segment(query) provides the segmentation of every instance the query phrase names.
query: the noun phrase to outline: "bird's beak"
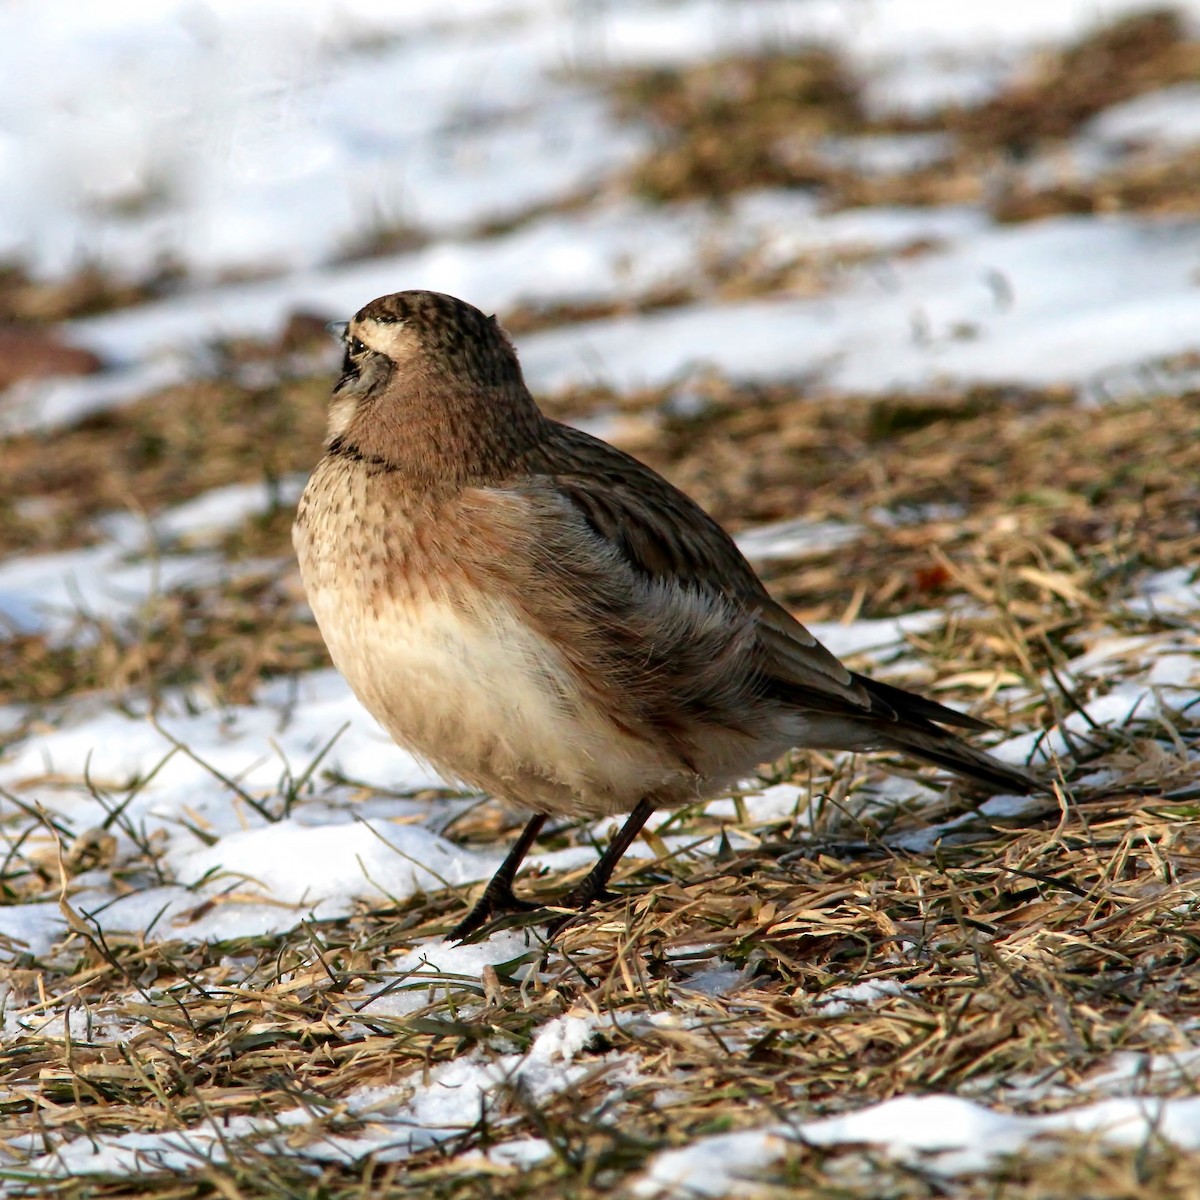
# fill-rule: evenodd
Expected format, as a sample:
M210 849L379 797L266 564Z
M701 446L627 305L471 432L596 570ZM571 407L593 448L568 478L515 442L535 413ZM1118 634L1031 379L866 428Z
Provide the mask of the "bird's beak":
M326 324L326 331L339 342L345 341L349 323L346 321L333 321Z

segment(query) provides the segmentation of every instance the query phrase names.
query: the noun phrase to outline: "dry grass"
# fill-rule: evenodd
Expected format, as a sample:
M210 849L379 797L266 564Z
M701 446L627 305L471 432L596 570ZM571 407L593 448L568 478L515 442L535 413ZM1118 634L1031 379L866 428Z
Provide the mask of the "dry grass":
M0 324L45 324L112 311L166 295L177 287L183 272L177 267L165 265L154 275L138 282L116 279L111 273L94 264L85 264L68 277L51 280L34 279L19 263L0 264Z
M1062 140L1077 132L1087 121L1109 107L1172 84L1193 81L1200 70L1200 44L1188 40L1183 18L1170 9L1128 15L1060 50L1048 52L1032 63L1028 71L998 96L975 109L961 110L950 117L951 128L975 147L1000 148L1012 154L1028 154L1041 143Z
M738 58L683 67L631 72L617 80L616 93L620 111L629 119L650 120L660 137L660 145L634 168L629 184L636 194L656 202L696 196L719 197L756 186L796 186L814 182L787 160L779 145L786 139L859 131L864 126L856 85L837 58L824 50L814 49L797 53Z
M92 542L103 536L94 519L113 511L152 514L226 484L269 482L312 468L322 444L330 377L324 373L312 377L282 380L264 387L243 386L230 378L197 381L156 393L126 407L100 412L67 429L0 440L0 471L9 483L0 502L0 553L60 549Z
M277 572L248 574L214 587L179 588L157 595L125 619L91 618L81 615L69 639L28 633L0 640L0 704L31 705L34 712L51 703L101 689L117 703L136 696L148 699L153 710L165 689L197 684L216 705L250 703L261 680L327 666L327 654L314 624L303 615L301 589L290 567Z
M1197 212L1195 154L1191 151L1141 153L1133 149L1116 165L1090 177L1054 163L1088 120L1117 103L1200 76L1200 42L1189 40L1182 18L1167 9L1132 15L1090 34L1074 45L1036 57L1006 90L974 108L949 107L922 117L870 111L862 100L860 83L837 58L822 48L623 74L612 85L620 113L648 123L657 135L655 149L632 169L626 184L633 193L658 202L693 197L720 199L752 187L791 187L814 191L830 209L889 204L979 204L1004 221L1026 220L1059 213L1129 210L1182 214ZM867 171L829 150L826 139L898 134L943 134L947 152L932 164Z
M1086 179L1069 169L1058 172L1058 178L1051 185L1015 176L995 190L991 207L997 219L1005 221L1033 220L1056 215L1135 211L1162 217L1195 217L1200 189L1200 154L1193 149L1169 150L1131 150L1118 166Z
M575 1197L612 1190L655 1150L728 1129L803 1120L905 1093L952 1091L998 1105L1053 1111L1088 1096L1097 1067L1118 1051L1166 1055L1191 1045L1177 1018L1198 1008L1195 903L1200 854L1194 807L1118 799L1048 809L1016 830L984 821L928 856L892 851L873 829L829 810L815 832L789 823L748 829L756 845L718 860L685 856L627 872L628 898L561 934L560 951L543 958L537 939L489 982L449 977L428 1006L404 1017L375 1017L363 1002L386 981L396 949L444 929L465 897L421 897L396 909L306 925L284 936L197 947L100 936L83 921L53 963L25 963L11 975L25 1019L68 1005L95 1023L95 1037L20 1036L0 1052L8 1088L3 1118L12 1134L34 1128L51 1137L182 1130L202 1120L254 1115L269 1129L272 1115L304 1106L312 1122L284 1139L296 1152L325 1135L362 1129L339 1100L359 1088L395 1084L456 1055L519 1051L549 1018L569 1012L622 1015L619 1025L604 1019L581 1061L593 1067L581 1084L534 1106L517 1088L460 1135L399 1165L309 1167L281 1150L239 1148L230 1162L138 1178L138 1195L325 1196L522 1196L540 1188ZM1189 1195L1185 1188L1182 1156L1148 1146L1138 1160L1077 1145L1059 1154L1050 1172L1030 1163L997 1165L1008 1197L1053 1195L1052 1181L1095 1172L1097 1196ZM884 1179L909 1180L899 1195L939 1195L936 1174L842 1151L803 1151L767 1173L780 1185L806 1183L818 1195L870 1196ZM547 1138L560 1152L525 1178L461 1155L520 1135ZM742 970L742 985L726 1000L688 990L688 978L717 960ZM822 994L865 979L896 988L869 1004L822 1010ZM126 1182L73 1178L39 1193L73 1197L117 1195ZM617 1087L614 1054L637 1063L637 1079ZM532 885L543 894L565 881L542 879ZM1190 1086L1184 1078L1163 1083L1168 1094ZM649 1024L654 1013L675 1014L674 1022ZM914 814L890 832L924 821Z

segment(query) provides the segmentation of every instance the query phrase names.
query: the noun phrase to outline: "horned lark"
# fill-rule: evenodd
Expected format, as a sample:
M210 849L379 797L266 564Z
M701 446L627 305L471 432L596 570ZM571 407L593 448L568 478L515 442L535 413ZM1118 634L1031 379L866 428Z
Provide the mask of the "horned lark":
M851 672L771 597L731 539L702 509L652 470L602 441L543 416L526 387L513 345L495 320L455 297L408 290L371 301L345 326L343 371L332 393L326 449L300 500L293 536L309 601L335 664L363 704L396 741L446 774L533 812L527 827L455 936L464 937L496 913L525 906L511 892L515 873L549 815L630 814L590 874L562 903L582 908L602 896L615 865L653 811L716 795L792 747L899 750L1000 790L1027 791L1039 786L1032 777L968 745L941 726L980 730L985 724L919 696Z

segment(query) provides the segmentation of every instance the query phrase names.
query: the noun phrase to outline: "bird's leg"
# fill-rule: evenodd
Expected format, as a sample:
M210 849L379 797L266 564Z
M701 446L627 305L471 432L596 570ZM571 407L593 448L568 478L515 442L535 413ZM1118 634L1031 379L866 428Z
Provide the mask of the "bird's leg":
M615 868L654 811L654 806L649 800L643 799L634 808L624 824L613 838L590 873L575 887L558 900L555 907L575 908L582 911L595 902L613 898L606 888Z
M507 912L532 910L540 906L518 899L513 892L513 883L518 870L541 830L547 818L545 814L535 814L529 821L501 865L487 885L482 895L466 917L450 932L449 937L460 942L493 917Z

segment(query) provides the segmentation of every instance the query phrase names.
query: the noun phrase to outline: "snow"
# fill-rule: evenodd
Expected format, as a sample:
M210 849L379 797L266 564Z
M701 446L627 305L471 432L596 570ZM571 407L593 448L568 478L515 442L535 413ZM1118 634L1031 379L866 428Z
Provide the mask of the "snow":
M484 877L499 864L499 859L479 861L418 826L401 826L393 831L371 822L310 827L285 819L263 827L226 834L213 846L176 857L174 865L179 881L189 890L183 897L159 895L155 888L106 906L103 919L108 928L144 928L145 915L168 903L163 919L171 922L171 934L185 939L210 941L266 934L293 927L300 914L320 918L346 914L357 897L380 905L400 902L417 893ZM214 912L197 920L180 920L171 898L191 911L208 899L215 902ZM230 881L237 886L233 897L225 895Z
M828 990L816 998L815 1005L820 1015L827 1017L840 1015L857 1006L869 1005L896 996L903 995L906 989L900 984L890 980L868 980L857 984Z
M804 253L835 259L840 252L868 247L880 253L919 241L940 241L978 229L979 215L957 210L864 210L821 216L812 198L786 191L761 191L739 196L725 209L694 202L666 207L617 200L594 209L536 219L508 234L484 238L444 238L421 249L353 264L295 271L284 278L224 285L71 323L71 339L113 362L148 361L233 334L266 336L278 330L288 313L300 308L346 318L371 297L404 287L426 287L466 296L483 309L503 309L523 304L599 301L647 293L668 283L689 281L697 266L759 247L767 262L780 262ZM80 395L98 383L74 381Z
M790 1147L786 1135L775 1131L726 1134L707 1138L687 1148L658 1155L647 1172L634 1185L633 1196L661 1198L719 1197L739 1194L738 1182L752 1179L766 1167L784 1156Z
M122 5L98 21L84 0L51 0L28 12L21 6L0 12L0 38L23 47L0 89L0 109L8 128L48 128L51 137L5 139L0 166L0 253L21 249L42 271L61 271L87 256L139 275L166 258L210 275L244 265L316 264L338 254L368 227L408 224L445 232L563 197L628 158L640 141L583 88L558 79L572 22L497 20L470 4L411 12L406 5L348 7L333 0L287 5ZM525 5L492 5L493 12L520 13ZM490 186L503 172L505 188Z
M1040 808L1042 803L1034 797L997 795L989 798L979 806L978 811L986 817L998 819L1012 819L1024 816Z
M306 1156L320 1161L352 1161L370 1154L380 1161L395 1161L449 1139L469 1128L506 1092L519 1086L534 1104L567 1089L593 1070L594 1064L575 1063L603 1022L591 1014L569 1013L546 1022L525 1054L503 1054L486 1061L478 1052L431 1068L424 1084L361 1088L341 1100L338 1107L367 1126L348 1135L327 1137L305 1147ZM280 1135L311 1121L311 1110L299 1107L267 1118L235 1117L217 1125L210 1121L168 1134L127 1134L78 1138L30 1161L28 1170L46 1176L156 1170L189 1170L199 1161L223 1161L240 1140L277 1153L295 1152ZM536 1140L515 1141L502 1156L518 1162L534 1162L543 1156ZM619 1066L618 1056L610 1053L605 1061Z
M335 800L299 807L297 817L265 822L248 801L281 814L281 795L328 748L322 764L352 778L410 791L443 784L437 776L395 746L362 711L334 671L309 675L285 698L285 688L264 687L259 704L197 711L180 696L167 698L167 709L154 721L135 713L103 710L60 720L56 729L13 746L0 765L0 785L17 797L34 789L41 806L78 834L103 824L117 835L119 859L134 852L133 834L162 841L163 867L174 881L117 897L108 886L79 890L70 901L79 913L92 913L105 929L146 929L153 921L158 935L209 940L290 929L308 913L344 914L356 897L406 897L421 889L485 876L499 861L466 855L411 820L428 810L403 798L388 799L367 812ZM62 914L54 907L43 912L51 939L61 933ZM0 799L0 816L11 823L16 814ZM277 705L285 699L294 706L288 720ZM114 824L111 814L119 808L123 818ZM189 827L201 829L208 846Z
M506 235L483 238L444 238L420 249L353 264L292 272L284 279L231 284L73 323L72 339L111 359L144 358L231 334L263 336L275 332L291 309L306 309L345 319L371 298L402 286L427 287L471 297L473 302L490 310L526 303L596 299L650 289L688 271L694 246L712 237L729 246L752 244L759 231L754 226L692 204L668 211L621 202L596 211L538 219ZM781 222L781 203L760 215L758 225ZM539 265L534 274L527 267L532 261Z
M816 145L815 152L823 160L833 165L847 167L866 174L887 175L934 165L950 158L953 151L953 140L946 134L906 134L902 135L870 135L851 137L826 137Z
M265 483L227 486L210 491L191 501L150 517L151 528L156 541L187 542L209 541L222 534L235 529L249 518L265 514L278 507L291 508L296 504L303 489L304 476L290 476L272 486ZM109 534L115 538L120 534L110 527Z
M64 931L60 908L56 902L46 902L0 906L0 959L22 954L40 956L46 954Z
M479 943L464 945L439 939L431 939L397 957L392 966L392 978L372 990L370 997L357 1008L365 1019L403 1016L425 1007L435 999L439 990L450 990L467 982L477 986L485 968L517 959L527 951L525 935L518 931L498 933Z
M847 622L810 622L807 627L830 651L840 658L869 654L878 661L887 656L882 652L902 648L907 635L924 633L939 626L944 620L944 614L934 611L915 611L893 618L872 619L862 618Z
M778 560L799 558L821 554L856 540L861 534L861 529L834 522L815 522L801 517L757 527L746 531L735 538L740 550L753 563L764 563Z
M1058 676L1066 687L1077 688L1087 680L1111 678L1117 681L1103 694L1086 701L1052 730L1015 735L990 749L997 757L1011 762L1052 761L1056 756L1069 757L1073 742L1087 746L1091 731L1098 727L1122 728L1132 723L1149 722L1196 705L1200 663L1193 631L1185 625L1183 629L1162 633L1119 635L1096 630L1087 649L1070 660ZM1170 571L1143 580L1141 593L1161 591L1167 613L1193 612L1197 597L1188 580L1191 572ZM1155 613L1154 601L1129 600L1125 606L1139 609L1148 615ZM1048 690L1058 685L1047 675L1042 684Z
M1200 83L1184 83L1146 94L1107 109L1092 120L1084 132L1101 142L1121 148L1150 144L1170 149L1188 148L1200 142Z
M998 1158L1023 1152L1053 1154L1052 1135L1080 1134L1119 1145L1136 1146L1154 1137L1187 1150L1200 1147L1200 1098L1170 1100L1117 1098L1041 1116L1021 1116L991 1109L975 1102L948 1095L904 1096L835 1117L709 1137L682 1149L660 1153L634 1185L633 1194L648 1200L744 1194L738 1185L769 1169L772 1164L804 1145L831 1147L864 1143L880 1146L889 1156L949 1176L979 1172Z
M774 819L791 818L807 807L806 797L796 784L778 784L759 790L752 788L747 789L751 794L747 802L756 819L765 823ZM733 818L738 814L733 799L721 799L710 802L705 809L710 815Z
M189 377L181 356L171 354L158 361L132 366L125 370L78 378L60 378L38 381L22 381L0 394L0 435L9 436L51 429L80 420L89 415L133 402L141 397L182 382Z
M678 986L686 991L713 998L726 996L735 992L745 983L746 975L741 969L731 966L716 966L694 973Z
M684 276L690 266L751 245L767 264L819 251L835 261L839 249L870 247L878 257L839 267L839 284L827 295L733 302L701 302L647 315L612 317L521 337L522 364L534 390L554 392L585 383L624 388L664 385L706 367L746 380L815 377L825 388L867 392L928 388L953 379L1088 387L1100 398L1145 386L1133 369L1195 347L1200 308L1194 275L1200 260L1200 228L1191 222L1133 216L1063 217L1006 227L983 227L979 214L869 210L817 217L804 197L765 193L736 201L729 213L712 213L694 205L648 211L626 205L584 216L550 218L497 240L438 243L426 250L348 268L302 273L281 281L229 286L75 323L72 340L124 365L120 387L109 376L40 385L48 399L45 414L31 416L31 388L9 426L48 428L81 412L141 396L159 358L222 336L272 333L298 307L344 318L371 297L402 286L424 286L463 295L490 311L525 302L604 300L623 294L639 295ZM936 248L902 259L884 257L889 248L932 240Z
M1086 382L1105 372L1194 347L1198 299L1191 281L1200 247L1194 227L1130 217L1055 220L994 230L976 213L930 210L820 214L807 196L736 197L727 212L614 203L535 220L501 237L479 237L478 223L576 192L638 151L643 140L607 113L577 67L696 59L735 47L830 39L880 88L953 75L1002 79L1018 54L1151 4L1093 0L991 7L908 0L870 5L782 0L745 7L695 0L668 7L544 3L383 7L310 0L299 6L126 6L100 21L81 0L50 0L29 17L22 8L0 13L0 26L20 20L21 59L0 83L0 110L9 129L48 128L54 136L0 138L0 249L51 273L86 259L143 274L163 257L186 263L194 275L182 296L74 325L72 336L123 368L101 377L24 386L4 404L7 428L50 427L180 378L179 350L226 334L271 334L296 307L345 316L371 296L411 285L464 294L485 308L643 293L728 247L760 240L765 258L856 245L882 253L911 241L946 243L940 251L909 261L859 264L830 297L694 306L648 319L606 321L523 340L530 380L547 390L597 380L623 386L669 382L700 360L749 379L818 373L830 387L869 390L926 386L948 377L1035 383ZM1194 85L1181 85L1103 113L1080 143L1191 138ZM404 225L430 240L414 252L339 267L339 254L368 226ZM914 162L937 152L929 138L828 142L825 153ZM277 275L258 283L220 284L230 272ZM993 280L1003 276L1016 302L998 304Z
M40 633L61 641L78 629L82 619L94 622L132 617L157 594L189 586L213 586L245 573L245 566L234 569L217 556L193 554L156 557L148 561L129 561L119 544L109 544L0 562L0 632Z
M1070 758L1073 744L1088 745L1090 731L1098 727L1122 728L1133 723L1145 723L1169 712L1169 707L1163 703L1157 690L1151 690L1140 682L1123 682L1106 694L1089 702L1078 711L1072 712L1056 727L1047 733L1029 733L1010 738L990 749L998 758L1016 762L1049 762L1059 757Z
M835 293L814 298L761 300L724 304L699 304L637 318L621 317L548 331L521 340L522 358L531 381L551 392L583 383L628 388L660 385L702 365L745 380L817 376L826 388L867 392L929 388L952 379L1039 385L1089 384L1117 368L1193 348L1200 319L1200 293L1193 282L1200 257L1200 227L1193 222L1116 216L1106 219L1063 217L977 232L930 253L889 263L886 274L863 266Z
M1137 615L1184 616L1200 611L1200 573L1196 570L1180 567L1152 575L1142 580L1136 596L1126 601L1125 607L1130 612Z

